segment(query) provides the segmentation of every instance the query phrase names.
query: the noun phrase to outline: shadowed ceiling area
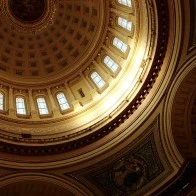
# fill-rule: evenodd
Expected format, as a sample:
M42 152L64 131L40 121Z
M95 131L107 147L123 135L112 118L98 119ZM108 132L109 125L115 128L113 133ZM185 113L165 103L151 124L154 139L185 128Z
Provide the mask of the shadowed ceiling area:
M1 195L4 196L14 196L12 195L25 196L27 195L32 196L56 196L54 195L63 196L74 196L74 194L70 192L67 189L67 191L60 187L56 185L50 183L38 181L20 181L22 182L17 182L6 186L1 189Z

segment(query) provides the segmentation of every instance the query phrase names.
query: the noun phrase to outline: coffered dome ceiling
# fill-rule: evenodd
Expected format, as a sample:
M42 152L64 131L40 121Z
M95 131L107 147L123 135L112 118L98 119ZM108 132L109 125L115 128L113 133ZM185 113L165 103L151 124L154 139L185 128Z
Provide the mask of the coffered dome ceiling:
M11 80L16 82L17 77L19 83L21 80L29 83L41 83L46 80L47 82L56 79L54 76L59 78L67 76L87 67L95 57L100 49L100 46L103 42L105 36L106 28L108 21L109 20L103 20L104 16L107 19L108 11L107 12L108 3L102 0L97 2L93 1L84 1L58 1L56 2L52 0L46 1L9 1L1 1L1 19L0 24L1 28L0 41L1 48L0 49L1 56L0 63L0 69L4 78Z
M131 3L126 5L125 1L108 0L90 1L73 0L59 1L6 1L0 0L0 79L2 98L3 102L0 115L0 136L4 147L0 149L13 153L32 154L47 154L67 151L84 146L100 139L112 131L133 114L142 103L152 87L160 69L164 56L167 39L167 19L166 5L162 1L161 8L158 8L155 1L130 1ZM47 111L43 115L39 107L38 98L46 100ZM66 109L62 109L62 105L57 96L60 92L67 98ZM15 98L23 98L25 107L21 109ZM36 147L29 150L27 146ZM159 16L155 13L160 9ZM165 20L159 21L162 16ZM52 147L46 150L45 146ZM93 74L97 76L93 80ZM137 119L137 115L131 119ZM7 148L8 143L12 146Z

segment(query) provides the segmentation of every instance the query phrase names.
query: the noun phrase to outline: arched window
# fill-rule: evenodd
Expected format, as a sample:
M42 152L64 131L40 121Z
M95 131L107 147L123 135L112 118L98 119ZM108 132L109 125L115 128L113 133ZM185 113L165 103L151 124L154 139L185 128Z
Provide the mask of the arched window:
M56 97L57 97L58 102L61 109L61 110L65 110L70 108L69 104L64 94L65 93L58 93Z
M4 94L0 92L0 110L3 110L4 108Z
M26 114L26 110L25 101L23 97L16 97L16 108L17 114L27 115Z
M104 60L104 64L113 72L116 72L117 68L118 70L119 65L113 61L114 60L109 57L110 56L105 56Z
M45 99L46 98L40 97L38 98L37 99L37 103L40 115L49 114L47 106Z
M97 72L92 72L91 74L91 78L98 88L101 89L105 84L105 82Z
M129 21L121 17L118 17L118 25L124 28L124 29L128 29L126 30L131 31L132 26L132 22Z
M118 3L126 6L131 7L131 0L118 0Z
M115 37L113 40L113 45L123 52L124 54L126 51L128 46L126 45L128 44L126 44L122 41L119 39Z

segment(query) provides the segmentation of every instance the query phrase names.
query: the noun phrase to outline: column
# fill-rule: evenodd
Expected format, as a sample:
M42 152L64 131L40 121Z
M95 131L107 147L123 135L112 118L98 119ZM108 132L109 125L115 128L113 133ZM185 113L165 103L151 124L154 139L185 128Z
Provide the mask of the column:
M64 85L72 101L75 101L76 99L73 93L67 83L68 82L64 82Z
M82 78L89 89L90 90L94 89L94 86L92 86L83 74L84 73L80 72L80 77Z
M13 91L13 87L10 86L9 89L9 116L14 117L16 115L16 111L14 105L14 100Z
M73 105L74 109L80 108L81 106L80 102L78 101L74 95L74 94L71 90L67 82L64 82L64 87L65 85L66 90L68 93L71 99L72 103L71 104Z
M32 89L28 89L29 100L30 112L32 118L37 118L38 116L38 112L36 108L35 103L33 98Z
M90 93L93 98L96 97L98 93L94 86L89 83L89 82L83 74L81 71L80 76L82 78L89 89L90 91Z
M56 105L55 101L51 92L50 88L46 88L47 90L48 95L50 103L51 103L51 107L53 108L51 108L54 114L58 113L58 109Z

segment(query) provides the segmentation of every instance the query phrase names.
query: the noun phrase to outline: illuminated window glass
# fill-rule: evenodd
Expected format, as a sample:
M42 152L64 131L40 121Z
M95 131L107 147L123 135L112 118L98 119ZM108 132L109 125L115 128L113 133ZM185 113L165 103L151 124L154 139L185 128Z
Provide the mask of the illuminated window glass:
M20 97L16 97L16 108L17 114L27 115L26 114L26 109L25 102L24 98Z
M69 108L70 108L70 107L66 98L64 94L65 93L58 93L57 95L57 99L60 106L61 110L65 110Z
M113 40L113 45L123 52L124 54L126 51L128 46L126 45L128 44L126 44L122 41L119 39L115 37Z
M0 110L3 110L4 108L4 97L3 93L0 92Z
M93 81L100 90L105 84L105 82L97 72L93 72L91 75L91 77Z
M132 22L129 21L121 17L118 17L118 25L124 28L125 29L129 30L130 32L132 27Z
M45 99L42 97L38 98L37 99L37 103L40 115L49 114Z
M131 7L131 0L118 0L118 3L126 6Z
M116 71L118 68L119 67L118 64L113 61L113 59L112 59L108 56L107 55L104 59L104 62L106 66L107 64L108 69L109 67L112 72L116 72Z

